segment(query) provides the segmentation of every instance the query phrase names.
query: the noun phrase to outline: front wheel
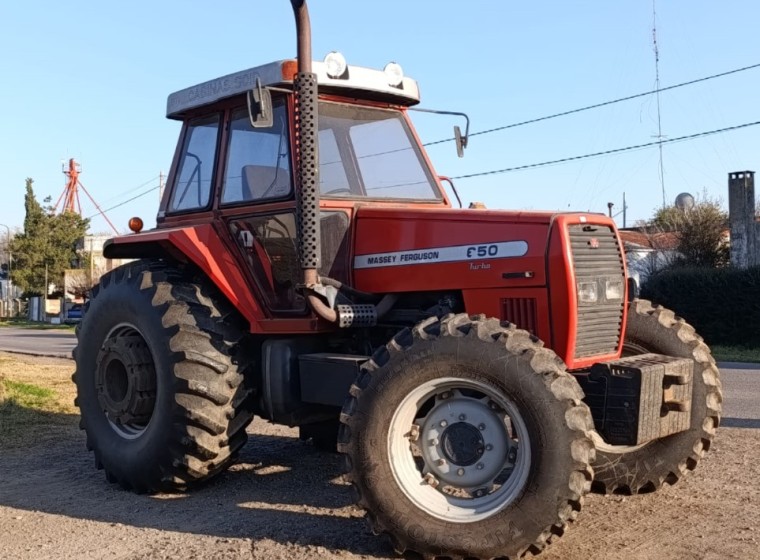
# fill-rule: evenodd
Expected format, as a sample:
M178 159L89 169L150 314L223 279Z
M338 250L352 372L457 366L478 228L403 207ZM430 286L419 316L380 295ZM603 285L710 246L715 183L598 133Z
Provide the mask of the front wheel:
M649 352L694 360L690 429L642 445L630 447L609 445L595 434L597 451L594 467L595 479L592 487L595 492L632 494L649 492L659 489L664 483L675 484L688 470L693 470L708 451L720 421L722 394L718 369L708 347L689 324L661 306L654 307L649 301L636 299L629 306L627 327L624 343L624 355L635 355Z
M397 551L413 550L425 556L440 555L487 558L518 555L529 549L541 550L552 535L560 535L580 509L583 494L589 489L592 475L588 463L593 459L592 420L576 380L566 373L560 360L527 332L501 325L497 320L451 314L441 320L433 318L398 334L363 367L343 411L338 449L346 455L348 473L374 531L389 534Z

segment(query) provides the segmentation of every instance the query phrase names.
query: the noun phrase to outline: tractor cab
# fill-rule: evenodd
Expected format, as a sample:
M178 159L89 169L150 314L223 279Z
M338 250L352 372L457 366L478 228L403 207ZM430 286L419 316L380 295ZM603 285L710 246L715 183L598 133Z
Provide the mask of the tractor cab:
M304 314L308 309L305 297L296 288L301 276L298 257L297 160L301 127L293 84L297 68L295 60L282 60L216 79L170 94L167 104L167 117L184 122L158 217L158 229L167 229L219 219L221 233L234 246L251 291L263 302L264 312L273 317ZM420 102L417 82L403 75L400 66L391 62L384 71L346 65L341 54L331 52L324 62L312 62L318 88L319 239L320 274L348 284L351 280L350 244L357 213L362 206L428 209L450 209L450 203L407 115L407 108Z
M204 210L223 210L247 205L280 203L294 199L295 140L298 135L293 79L296 72L295 60L285 60L264 65L191 87L170 95L167 104L167 118L182 120L184 124L172 172L171 187L162 203L159 226L174 223L183 213ZM331 63L340 55L331 52L327 62L313 62L318 84L319 191L325 207L348 207L362 201L448 205L447 200L406 114L406 109L420 101L415 80L401 76L398 64L396 73Z

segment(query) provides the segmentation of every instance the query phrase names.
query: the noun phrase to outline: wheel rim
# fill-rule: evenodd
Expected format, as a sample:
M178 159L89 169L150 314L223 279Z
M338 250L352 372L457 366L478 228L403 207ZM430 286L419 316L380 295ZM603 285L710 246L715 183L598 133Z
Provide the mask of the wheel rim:
M98 355L96 367L96 387L99 405L112 429L120 436L126 439L136 439L146 431L152 417L156 398L156 380L155 365L145 339L137 328L130 324L120 324L112 329L105 338Z
M441 378L424 383L411 392L397 408L391 420L388 435L388 457L396 482L407 497L419 508L438 519L461 523L476 522L496 514L515 500L524 488L531 466L530 440L525 422L516 405L495 388L479 381L455 378Z

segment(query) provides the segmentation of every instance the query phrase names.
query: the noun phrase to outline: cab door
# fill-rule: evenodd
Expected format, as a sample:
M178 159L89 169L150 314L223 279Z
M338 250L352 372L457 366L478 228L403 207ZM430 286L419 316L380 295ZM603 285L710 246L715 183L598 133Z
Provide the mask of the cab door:
M228 110L222 171L218 195L218 204L224 225L244 264L262 301L273 314L306 313L306 301L297 289L301 276L297 253L297 239L290 139L286 101L282 96L273 100L273 125L268 128L253 128L250 122L247 107L243 106Z

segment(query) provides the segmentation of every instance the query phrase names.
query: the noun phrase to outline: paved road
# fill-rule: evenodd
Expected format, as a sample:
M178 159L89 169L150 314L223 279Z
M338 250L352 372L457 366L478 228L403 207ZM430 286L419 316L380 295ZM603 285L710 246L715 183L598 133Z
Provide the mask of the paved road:
M724 404L722 425L728 427L751 428L760 428L760 364L750 364L725 362L720 364L724 393ZM69 358L76 343L75 335L68 331L9 328L0 328L0 351L7 351L49 356Z
M760 428L760 364L752 364L725 362L719 364L723 386L724 396L723 416L721 422L721 426L743 428Z
M45 356L70 358L72 350L76 344L76 339L73 332L60 330L43 330L24 328L1 327L0 332L0 350L5 351Z

